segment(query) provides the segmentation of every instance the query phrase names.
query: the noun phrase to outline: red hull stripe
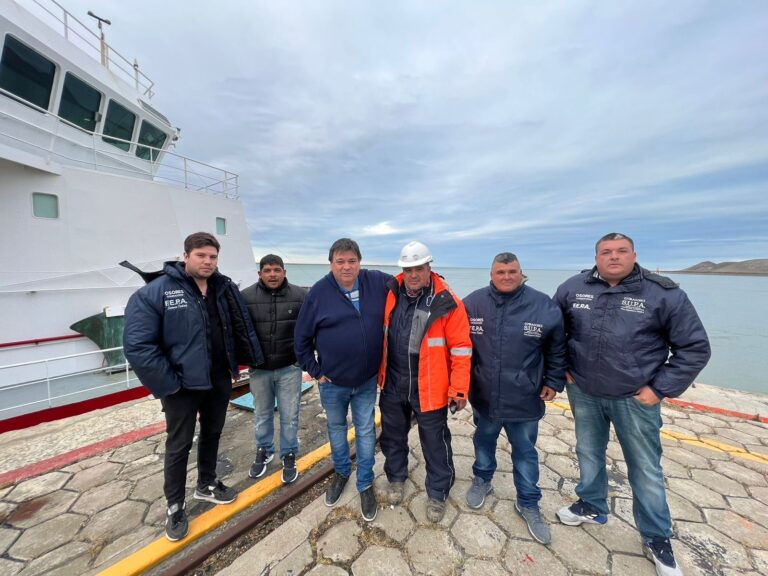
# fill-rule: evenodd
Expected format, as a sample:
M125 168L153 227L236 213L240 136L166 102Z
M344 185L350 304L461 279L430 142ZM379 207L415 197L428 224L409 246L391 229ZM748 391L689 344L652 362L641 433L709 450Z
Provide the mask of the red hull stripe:
M722 408L714 407L706 405L674 399L667 398L666 402L676 405L693 409L698 411L707 412L754 421L758 421L764 423L768 423L768 417L757 414L752 414L744 413Z
M0 421L0 433L26 428L35 425L85 413L90 411L115 405L124 402L148 396L149 392L144 386L138 386L123 391L67 405L42 410L10 418Z
M0 475L0 486L3 486L25 480L71 464L90 457L105 451L119 447L165 431L166 426L165 422L159 422L140 429L135 430L89 445L7 472Z
M39 344L43 343L61 341L80 338L84 338L84 336L80 334L71 334L73 335L68 335L53 337L41 338L28 340L9 342L0 343L0 348Z

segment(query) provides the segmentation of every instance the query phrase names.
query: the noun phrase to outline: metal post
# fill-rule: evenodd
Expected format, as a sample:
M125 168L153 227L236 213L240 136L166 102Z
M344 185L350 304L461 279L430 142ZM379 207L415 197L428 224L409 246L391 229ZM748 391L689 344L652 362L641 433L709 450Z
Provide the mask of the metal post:
M67 41L68 39L68 13L65 9L63 12L64 36Z
M48 359L43 362L45 363L46 375L47 398L48 408L52 407L51 390L49 371Z
M188 189L188 181L187 162L187 158L185 157L183 158L184 174L184 185L185 189Z
M138 92L140 88L139 75L139 65L137 59L134 59L133 68L134 68L135 82L135 88Z

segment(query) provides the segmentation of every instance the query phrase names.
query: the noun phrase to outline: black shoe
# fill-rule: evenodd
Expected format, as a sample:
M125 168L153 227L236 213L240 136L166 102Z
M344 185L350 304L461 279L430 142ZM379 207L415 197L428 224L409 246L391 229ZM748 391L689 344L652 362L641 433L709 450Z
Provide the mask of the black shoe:
M259 478L265 473L268 463L272 461L274 454L267 455L265 448L261 447L257 449L255 459L249 471L249 477L253 479Z
M295 481L298 477L298 473L295 462L296 458L294 453L290 452L283 457L282 483L289 484Z
M377 514L377 503L373 487L372 485L361 493L360 492L361 508L363 519L369 522L374 520Z
M326 492L325 504L330 507L335 505L338 501L349 478L336 473L334 473L331 483Z
M185 503L180 504L176 503L169 507L167 511L165 530L166 536L168 540L174 542L183 539L188 533L189 528L187 518L185 512Z
M232 488L228 487L218 480L216 480L213 484L205 486L198 486L195 491L193 497L198 500L208 501L217 504L227 504L233 502L237 496L237 492Z
M683 574L675 560L671 544L669 539L661 537L655 537L644 543L644 555L655 564L656 572L658 576L681 576Z

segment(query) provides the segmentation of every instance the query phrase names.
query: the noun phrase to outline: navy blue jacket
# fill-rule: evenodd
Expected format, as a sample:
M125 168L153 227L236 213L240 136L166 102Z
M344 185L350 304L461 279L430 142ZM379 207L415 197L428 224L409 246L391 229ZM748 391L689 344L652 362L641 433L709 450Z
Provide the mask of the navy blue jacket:
M380 271L361 269L358 278L360 312L356 310L353 304L340 290L337 282L331 273L319 280L310 290L306 296L297 321L295 333L295 351L300 366L314 378L324 376L337 385L351 387L360 385L376 375L380 365L383 347L383 315L388 288L387 283L391 276ZM315 350L318 356L316 361Z
M560 393L565 385L565 352L566 342L562 313L548 296L524 284L511 293L503 293L490 285L470 294L463 301L468 313L473 347L470 398L471 405L487 419L518 421L539 420L545 413L545 404L539 395L544 384Z
M134 293L129 300L125 311L124 346L125 355L139 379L156 397L162 398L182 388L202 390L211 388L208 327L208 315L205 303L193 279L187 275L182 262L167 262L161 275ZM248 313L233 282L228 277L216 272L207 280L214 286L230 371L234 376L239 373L238 365L257 365L263 363L263 356Z
M707 334L694 308L684 291L671 279L654 274L636 265L632 273L612 289L598 274L595 268L570 278L559 287L554 297L563 312L568 338L568 368L576 384L584 392L604 398L620 398L632 396L643 386L649 385L660 398L678 396L686 390L709 360L711 352Z

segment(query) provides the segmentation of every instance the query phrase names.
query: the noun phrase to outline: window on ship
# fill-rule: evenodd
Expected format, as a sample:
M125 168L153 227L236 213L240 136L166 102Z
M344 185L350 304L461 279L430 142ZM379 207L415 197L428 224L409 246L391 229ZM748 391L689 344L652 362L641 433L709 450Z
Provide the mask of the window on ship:
M139 144L144 144L145 146L137 145L136 152L136 156L143 159L155 161L161 152L152 148L162 148L167 138L167 134L147 121L142 121L138 141ZM147 145L153 147L148 149Z
M0 87L18 97L24 101L47 110L49 106L56 67L54 63L14 38L6 35L0 62Z
M57 219L59 216L59 207L58 198L56 195L43 193L32 193L32 202L33 214L35 217L42 218Z
M103 140L123 150L128 151L130 147L130 143L113 139L115 138L128 141L132 139L136 118L134 114L118 103L110 99L103 129ZM107 137L112 136L112 138Z
M217 235L226 235L226 219L221 217L217 217L216 220L216 231Z
M58 115L62 118L90 132L94 132L102 97L101 93L72 74L68 72L65 77Z

